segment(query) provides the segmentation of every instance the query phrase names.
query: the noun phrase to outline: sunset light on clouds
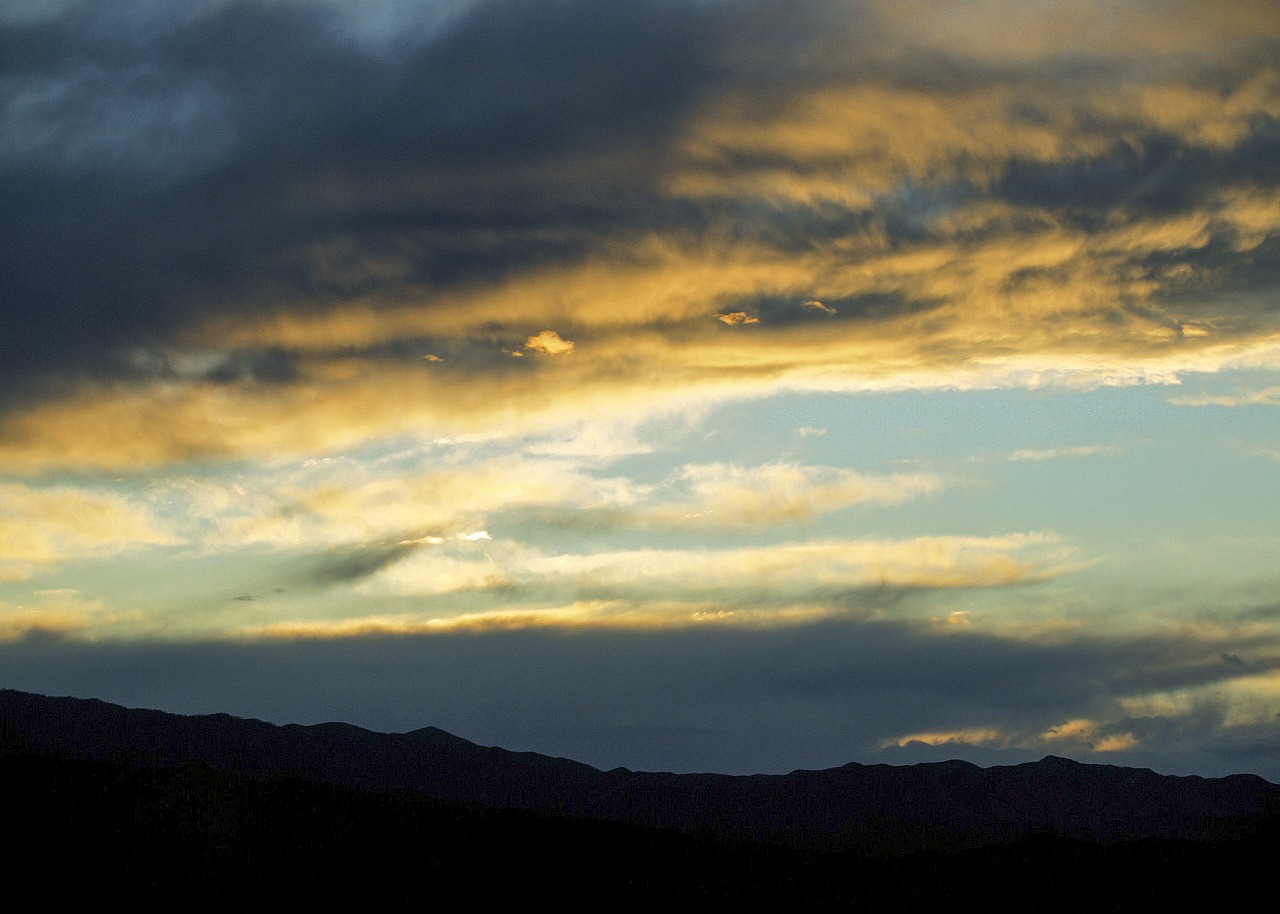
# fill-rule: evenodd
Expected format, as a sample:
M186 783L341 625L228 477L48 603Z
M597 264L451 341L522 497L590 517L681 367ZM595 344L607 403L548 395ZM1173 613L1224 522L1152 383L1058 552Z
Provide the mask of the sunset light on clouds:
M0 686L162 708L404 730L433 724L475 741L636 768L748 772L960 757L984 763L1060 754L1182 773L1280 775L1280 9L1274 1L842 2L838 0L51 0L0 6Z

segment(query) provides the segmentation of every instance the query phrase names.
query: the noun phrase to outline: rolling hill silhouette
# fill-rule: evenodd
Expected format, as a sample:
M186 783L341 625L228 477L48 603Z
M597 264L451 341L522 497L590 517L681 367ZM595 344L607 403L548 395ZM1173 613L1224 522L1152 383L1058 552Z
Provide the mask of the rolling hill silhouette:
M1161 776L1149 770L1084 764L1050 756L1036 763L983 769L961 761L903 766L852 764L828 770L749 776L603 771L570 760L477 745L435 728L386 735L343 724L281 726L223 715L183 716L86 700L0 691L0 794L12 832L31 838L17 865L34 872L73 858L88 883L53 882L55 896L80 898L77 885L127 887L131 892L197 885L216 898L288 885L296 899L402 898L428 878L439 899L469 905L493 890L487 872L495 864L535 895L587 899L624 888L634 897L805 907L857 901L881 909L906 909L970 894L986 898L997 883L1011 898L1052 890L1036 907L1060 910L1212 897L1216 880L1247 882L1265 872L1280 837L1280 787L1248 774L1218 779Z

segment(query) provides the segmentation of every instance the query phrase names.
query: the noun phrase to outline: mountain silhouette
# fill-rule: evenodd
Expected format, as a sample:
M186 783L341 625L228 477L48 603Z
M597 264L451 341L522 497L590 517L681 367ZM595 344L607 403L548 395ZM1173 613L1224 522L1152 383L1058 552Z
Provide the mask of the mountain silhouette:
M0 690L0 744L12 751L55 753L59 759L108 762L158 770L193 764L245 778L292 778L304 782L386 794L406 792L436 801L647 826L799 848L851 851L879 856L996 845L1038 834L1095 842L1233 837L1280 806L1280 787L1250 774L1216 778L1164 776L1146 769L1080 763L1052 755L1033 763L985 768L959 761L901 766L849 764L838 768L773 775L680 774L597 769L572 760L478 745L431 726L403 734L379 733L340 723L280 726L223 714L188 716L127 708L94 700L52 697Z

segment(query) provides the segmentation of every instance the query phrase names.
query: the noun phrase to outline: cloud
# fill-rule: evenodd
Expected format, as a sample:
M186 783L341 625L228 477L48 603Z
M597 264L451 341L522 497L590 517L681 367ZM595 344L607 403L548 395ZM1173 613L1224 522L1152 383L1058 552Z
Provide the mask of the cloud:
M903 748L915 743L931 746L977 746L996 743L1007 744L1008 738L995 728L985 727L953 731L929 733L915 733L887 740L881 743L879 748L884 749L894 746Z
M332 2L177 4L163 13L115 0L105 5L69 4L0 25L24 54L14 60L0 149L5 270L0 468L19 473L313 454L428 428L433 435L503 431L569 411L657 410L674 389L703 403L790 389L880 390L1162 383L1238 365L1280 365L1274 297L1280 215L1273 123L1280 113L1274 26L1253 5L1224 22L1180 11L1162 26L1133 6L1072 8L1078 28L1063 36L1050 12L984 2L963 16L946 3L915 29L893 5L808 2L469 3L438 12L386 0L358 22ZM972 23L1022 20L1018 41L993 45Z
M543 330L539 334L529 337L525 344L524 349L528 351L538 352L547 355L561 355L574 352L576 343L562 339L557 332L549 330Z
M1009 454L1008 459L1012 461L1040 461L1065 458L1080 457L1090 457L1115 452L1115 447L1100 445L1082 445L1070 447L1042 449L1019 449Z
M105 6L76 4L57 17L5 24L5 44L28 49L14 64L0 151L0 171L11 206L6 214L7 330L24 329L25 345L3 348L7 376L25 377L43 365L114 373L101 351L172 334L205 315L254 313L265 299L276 312L309 298L349 299L410 279L435 285L506 273L514 264L580 252L601 212L600 192L623 175L644 182L649 151L691 104L710 66L702 57L715 43L716 9L646 1L621 8L599 3L477 3L441 30L437 12L418 7L419 37L374 54L334 28L330 4L247 2L185 5L171 17L114 0ZM585 211L566 220L556 215L565 181L586 191Z
M878 748L882 750L893 748L907 748L917 745L958 749L981 747L991 747L1003 750L1015 749L1034 752L1108 753L1136 749L1141 742L1130 732L1104 732L1109 729L1105 725L1086 719L1073 719L1034 735L1024 732L1008 732L992 727L979 727L960 730L930 733L913 733L883 741Z
M344 718L342 703L477 725L545 747L640 765L655 726L683 727L687 765L842 763L853 745L868 758L916 760L963 749L978 759L1061 749L1113 759L1256 760L1274 766L1275 649L1263 625L1174 630L1154 597L1146 634L1049 615L1076 585L1088 546L1042 534L930 536L880 509L948 493L951 478L836 467L822 427L789 420L814 465L781 459L761 442L728 454L699 422L724 405L786 394L1197 384L1205 374L1280 368L1280 70L1280 31L1271 2L953 2L485 0L336 2L65 0L0 9L5 71L0 123L0 627L15 680L163 694L160 671L217 695ZM211 609L160 592L99 598L87 561L126 554L156 568L176 547ZM84 645L124 634L241 632L241 643ZM1174 396L1182 405L1275 406L1274 388ZM1006 452L1024 462L1105 455L1104 444ZM133 604L149 607L142 621L108 621ZM947 531L997 531L974 517Z
M898 474L871 477L852 470L781 463L749 467L720 463L684 466L676 475L673 488L689 493L664 504L634 510L637 522L705 527L757 527L799 522L858 504L893 504L940 491L945 483L936 474Z
M782 463L746 467L732 464L687 464L658 483L639 484L621 477L583 476L573 496L559 501L554 498L530 499L523 505L511 504L510 520L536 527L595 532L638 530L653 532L684 530L709 531L744 531L807 523L821 516L856 506L890 506L943 491L948 481L933 473L872 475L841 468ZM535 454L543 450L537 445L529 450ZM598 457L599 453L586 453L587 459Z
M179 542L150 511L115 493L63 486L32 487L13 483L0 483L0 581L23 581L51 567L65 562L116 554L143 546L167 545Z
M285 723L343 720L380 730L405 731L432 724L478 742L578 758L595 765L687 771L778 772L864 761L908 762L964 755L984 763L1026 761L1053 752L1115 764L1135 764L1167 773L1256 771L1280 781L1275 762L1274 693L1240 679L1240 672L1216 659L1230 641L1159 634L1134 637L1093 635L1042 643L916 623L844 619L790 627L705 626L680 629L520 628L396 634L394 620L328 636L150 643L107 641L91 643L43 634L0 646L7 686L56 694L73 694L186 713L223 711ZM1040 735L1065 728L1108 752L1062 738L1039 741ZM1138 742L1127 749L1105 741L1126 732ZM1239 714L1260 703L1271 721ZM1031 741L1030 748L1000 747L1006 737ZM935 748L908 738L928 736Z
M1192 406L1211 406L1236 407L1261 405L1268 406L1280 406L1280 386L1256 390L1241 390L1231 394L1221 394L1217 395L1205 393L1170 397L1169 402L1175 405Z
M1106 734L1101 732L1102 728L1097 722L1086 719L1074 719L1051 728L1040 735L1040 741L1052 744L1082 744L1097 752L1110 752L1135 748L1140 743L1133 734L1127 732Z
M947 481L933 473L866 474L842 468L783 463L746 467L730 464L688 464L655 484L599 469L619 457L652 449L611 437L618 426L576 430L569 439L533 437L522 455L470 456L454 465L429 470L367 466L354 461L320 463L229 486L177 483L165 487L163 496L182 506L186 536L212 552L264 545L279 549L356 549L356 564L388 544L438 544L496 526L530 533L534 541L549 529L598 535L611 531L754 530L805 523L819 516L857 506L888 506L941 492Z
M563 429L549 429L523 449L531 455L566 458L593 463L607 463L624 456L654 452L657 448L654 436L642 434L645 417L622 416L600 417L574 423Z
M82 598L74 589L57 589L36 592L34 600L20 604L16 604L0 601L0 643L20 641L34 633L79 633L109 615L104 609L102 600Z
M663 620L664 625L689 625L715 619L731 623L770 623L788 618L775 610L798 611L798 620L846 611L846 597L870 610L893 604L896 591L999 587L1049 580L1075 568L1070 549L1052 535L1040 533L989 537L924 537L902 540L833 540L781 544L765 547L674 549L639 549L549 554L533 547L499 541L479 552L465 548L417 552L368 579L368 595L427 596L488 591L504 599L555 606L582 600L594 600L602 615L584 618L580 612L564 617L574 624L609 625L620 610Z
M528 459L511 455L418 473L392 473L371 468L352 468L325 475L319 484L284 483L264 490L249 510L229 511L217 520L223 546L232 547L258 543L289 548L320 544L357 547L386 538L415 543L476 533L476 525L499 513L540 506L557 506L569 510L630 503L636 497L627 479L595 476L560 458Z
M422 546L430 544L430 538L417 541L404 541L397 543L360 544L350 547L332 549L304 560L296 575L298 583L321 587L358 581L383 569L411 554Z

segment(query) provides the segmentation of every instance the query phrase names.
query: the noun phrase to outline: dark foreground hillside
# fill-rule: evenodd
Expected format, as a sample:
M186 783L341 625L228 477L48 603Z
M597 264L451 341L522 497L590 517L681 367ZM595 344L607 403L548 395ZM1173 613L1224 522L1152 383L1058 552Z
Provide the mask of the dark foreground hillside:
M0 744L57 752L69 758L130 761L159 767L201 763L217 771L268 779L289 773L308 781L385 792L408 791L440 800L713 833L726 837L826 850L850 850L882 856L927 848L955 849L1005 843L1037 832L1104 842L1150 838L1209 838L1235 835L1242 821L1280 803L1280 787L1250 775L1216 778L1162 776L1149 770L1085 764L1051 756L1034 763L986 768L959 761L902 766L852 764L825 770L746 776L600 770L572 760L478 745L431 727L403 734L376 733L345 724L280 726L223 715L188 716L126 708L101 702L0 690Z
M1219 903L1224 889L1267 885L1280 843L1280 792L1261 778L1169 778L1147 771L1048 759L1035 764L981 769L971 765L859 766L765 778L602 771L567 760L481 747L437 730L382 735L343 725L281 727L219 715L186 717L86 701L0 692L0 802L15 849L4 858L10 885L31 886L43 900L188 899L243 902L283 895L292 903L395 901L463 908L508 900L607 903L623 899L705 908L913 910L970 899L986 910L1135 910L1159 903Z
M910 910L968 899L981 902L985 909L1126 910L1156 903L1217 902L1224 886L1264 885L1277 847L1276 819L1257 821L1249 834L1221 841L1157 840L1103 844L1045 835L963 852L926 852L890 858L799 849L640 826L439 802L412 793L381 793L309 782L296 777L250 778L194 764L158 769L120 762L67 760L53 754L10 751L0 754L0 802L17 849L5 860L11 883L36 887L41 899L74 901L194 899L235 903L283 893L291 903L417 902L453 908L496 904L516 893L522 901L597 902L625 899L655 903L782 911L856 906L870 910Z

